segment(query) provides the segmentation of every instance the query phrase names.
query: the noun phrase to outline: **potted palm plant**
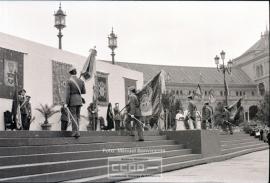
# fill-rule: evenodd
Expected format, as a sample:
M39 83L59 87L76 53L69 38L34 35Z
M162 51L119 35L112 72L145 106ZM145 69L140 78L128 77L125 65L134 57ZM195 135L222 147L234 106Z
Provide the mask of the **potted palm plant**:
M45 119L45 121L41 124L42 130L49 130L51 129L51 125L48 120L50 117L59 112L59 110L54 110L55 105L52 105L50 106L46 104L44 105L40 104L41 107L40 108L36 108L36 110L40 112L43 116Z

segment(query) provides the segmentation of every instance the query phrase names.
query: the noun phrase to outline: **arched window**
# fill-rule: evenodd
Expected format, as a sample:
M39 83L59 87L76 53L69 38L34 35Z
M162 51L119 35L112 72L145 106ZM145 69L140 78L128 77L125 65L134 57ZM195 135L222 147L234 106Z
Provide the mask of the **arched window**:
M223 91L220 91L220 95L223 96Z
M240 96L242 96L242 91L240 91Z
M180 91L180 95L183 95L183 93L181 89Z
M253 91L251 93L253 97L255 94L255 92Z
M176 89L176 94L179 95L179 91L177 90Z
M191 92L190 89L188 93L190 96Z
M206 91L205 91L205 95L206 97L208 92Z
M258 87L259 89L260 94L262 97L265 93L265 88L264 83L259 83Z
M264 75L263 71L263 67L264 66L260 65L260 76L263 76Z
M236 91L236 96L238 96L238 91Z

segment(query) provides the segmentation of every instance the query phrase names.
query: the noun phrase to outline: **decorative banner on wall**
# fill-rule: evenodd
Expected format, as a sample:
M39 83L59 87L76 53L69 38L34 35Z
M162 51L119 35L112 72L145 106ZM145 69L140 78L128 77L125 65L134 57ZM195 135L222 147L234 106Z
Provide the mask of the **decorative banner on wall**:
M109 101L109 97L108 84L108 75L107 73L97 72L97 78L96 83L97 87L98 95L97 99L98 105L104 106L108 105Z
M4 98L11 99L13 98L15 86L14 83L14 76L15 70L18 74L18 88L19 90L23 88L23 78L24 74L23 71L24 57L24 53L19 52L0 47L0 98Z
M63 102L65 98L65 91L66 81L70 78L70 74L68 72L72 65L56 61L52 61L52 68L53 86L53 104L57 105L61 104L62 100Z

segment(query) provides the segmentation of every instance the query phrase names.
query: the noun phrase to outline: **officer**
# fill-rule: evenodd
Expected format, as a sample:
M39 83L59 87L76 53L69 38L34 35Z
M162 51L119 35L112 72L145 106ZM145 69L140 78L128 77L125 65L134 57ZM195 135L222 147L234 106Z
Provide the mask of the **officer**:
M130 135L133 136L134 136L134 132L135 128L136 128L139 137L139 141L144 141L143 132L143 126L142 122L138 121L139 119L140 121L140 116L141 116L139 107L140 107L138 98L137 97L135 94L136 94L136 90L134 86L130 86L128 92L128 100L127 113L128 111L127 128L129 132L130 130ZM131 127L131 122L133 122L133 124Z
M81 95L84 94L86 94L85 85L84 81L83 81L75 75L78 73L74 67L71 67L70 71L69 69L69 74L71 75L70 79L67 81L66 86L66 103L68 108L71 113L70 120L71 118L72 124L72 136L76 138L80 137L79 128L80 113L81 107L85 102Z
M225 106L224 109L224 119L222 127L223 131L227 132L227 129L228 127L231 135L233 134L232 125L233 120L231 120L230 115L230 111L228 110L228 106Z
M191 120L193 124L194 129L198 128L196 126L196 112L197 108L193 100L193 96L191 95L189 95L188 98L188 116L189 120Z
M205 102L203 107L202 110L202 129L206 129L207 128L207 124L209 124L209 128L212 128L212 122L211 120L213 112L211 107L209 106L209 102Z

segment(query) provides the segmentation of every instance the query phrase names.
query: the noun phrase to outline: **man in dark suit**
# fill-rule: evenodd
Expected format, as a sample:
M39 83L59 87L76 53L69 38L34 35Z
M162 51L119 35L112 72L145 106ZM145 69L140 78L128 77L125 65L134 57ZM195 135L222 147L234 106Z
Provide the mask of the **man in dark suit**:
M79 78L76 76L77 72L75 68L73 66L69 71L69 72L71 76L69 80L67 81L66 86L66 102L67 106L71 113L72 129L73 132L72 135L73 136L77 138L80 136L79 130L79 126L80 114L81 107L85 102L81 95L82 94L86 94L85 86L84 81L83 81Z
M134 86L130 86L132 87L129 87L128 104L127 109L128 115L127 124L127 128L130 132L130 135L133 136L134 136L134 131L136 127L137 132L138 130L139 141L144 141L143 132L143 125L142 123L137 120L139 120L141 115L139 107L140 107L139 101L136 95L135 96L136 90ZM133 121L133 126L131 126L131 122Z
M196 128L196 112L197 108L193 100L193 96L191 95L189 95L188 98L188 117L190 121L191 119L194 127L195 130Z

